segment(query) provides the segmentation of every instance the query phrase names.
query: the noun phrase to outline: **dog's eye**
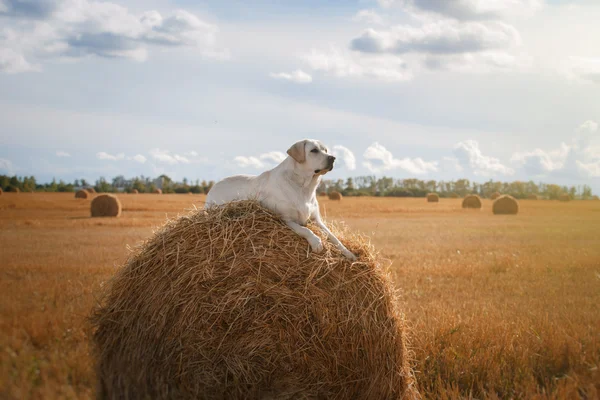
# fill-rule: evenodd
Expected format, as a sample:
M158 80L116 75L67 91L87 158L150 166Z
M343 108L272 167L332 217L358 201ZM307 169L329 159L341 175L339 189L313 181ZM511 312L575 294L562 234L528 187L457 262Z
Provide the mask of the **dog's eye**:
M318 149L315 148L310 151L313 153L318 153Z

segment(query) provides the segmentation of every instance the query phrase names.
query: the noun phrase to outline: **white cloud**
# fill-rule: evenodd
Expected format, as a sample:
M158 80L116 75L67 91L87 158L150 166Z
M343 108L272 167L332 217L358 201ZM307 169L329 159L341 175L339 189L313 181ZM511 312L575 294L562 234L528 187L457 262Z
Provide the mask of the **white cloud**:
M253 156L245 157L247 156L238 156L234 158L234 162L239 166L243 168L252 167L250 168L260 169L264 168L271 167L282 162L288 156L283 153L278 151L271 151L273 152L263 153L257 157Z
M461 20L496 19L508 15L530 15L542 7L545 2L542 0L378 0L383 7L389 7L396 4L400 5L409 11L418 13L420 12L437 14L456 19Z
M373 10L369 10L365 9L366 10L361 10L355 14L352 20L356 22L362 22L379 25L384 24L385 21L383 17Z
M114 155L109 154L105 152L99 152L96 154L96 158L100 160L110 160L112 161L123 160L125 157L124 153L121 153Z
M343 51L333 46L327 51L313 49L308 53L302 56L303 61L312 69L316 71L321 71L341 78L348 77L369 77L389 81L403 81L412 79L412 74L407 65L402 59L396 56L386 55L364 55L360 53L351 53Z
M524 169L528 174L538 175L562 169L564 167L572 147L562 142L560 148L552 151L547 152L541 149L537 148L530 152L516 153L511 157L511 161Z
M189 151L191 152L184 153L184 155L193 157L197 157L199 154L195 151Z
M67 152L60 150L58 151L56 151L56 156L59 157L71 157L71 155Z
M145 60L151 47L173 48L178 47L190 47L203 56L214 58L227 58L227 52L218 48L216 44L217 27L203 21L193 14L183 10L177 10L165 17L156 11L148 11L139 15L132 14L127 8L114 3L86 0L26 1L4 0L5 10L0 13L12 17L9 21L16 21L9 24L0 36L0 70L7 72L20 72L38 69L31 61L46 61L52 58L59 59L77 59L90 56L97 56L111 58L127 58L139 61Z
M591 83L600 84L600 57L596 58L584 57L569 57L558 70L569 79L575 81L585 83Z
M268 162L276 163L278 164L285 160L288 157L285 153L277 151L273 151L271 152L265 153L259 156L261 160Z
M30 64L25 58L24 55L10 48L2 47L2 43L0 40L0 72L3 72L11 74L32 71L37 71L40 69Z
M585 163L578 160L576 162L579 171L586 175L590 177L600 177L600 160L593 162Z
M514 174L514 170L500 163L499 159L483 155L482 151L480 150L478 142L474 140L466 140L455 145L453 152L461 167L471 170L475 175L492 176L499 174L506 175L510 175Z
M180 163L189 164L190 160L186 157L182 156L178 154L173 154L169 151L156 148L149 151L149 153L152 157L156 161L172 165Z
M356 160L355 156L352 151L345 147L340 145L335 145L333 148L333 154L336 158L340 158L344 163L345 167L350 171L356 170Z
M517 30L510 25L500 22L491 22L487 23L475 22L461 23L449 20L442 20L434 22L427 23L417 28L410 26L397 26L389 30L380 30L368 29L363 32L361 36L351 41L351 49L367 53L386 53L395 54L416 53L439 54L453 54L477 52L488 50L508 48L520 44L520 36Z
M401 169L414 174L424 174L437 171L437 162L427 162L419 158L409 159L411 158L398 159L394 158L391 152L377 142L375 142L365 150L363 156L367 161L363 162L363 165L370 171L374 173L396 169Z
M271 73L270 76L275 79L282 80L287 80L295 83L304 84L312 82L312 78L310 75L299 69L295 71L290 73Z
M600 176L600 148L593 145L598 144L596 134L598 129L598 125L595 121L589 120L579 126L569 144L562 142L559 148L552 150L545 150L537 148L529 152L518 152L512 155L511 161L528 173L535 175L548 175L552 173L558 173L564 176L571 176L582 175L586 177L596 177Z
M10 160L2 158L0 158L0 171L8 175L13 175L15 170L14 166Z
M139 163L144 164L147 160L148 159L144 156L140 154L134 155L131 159Z

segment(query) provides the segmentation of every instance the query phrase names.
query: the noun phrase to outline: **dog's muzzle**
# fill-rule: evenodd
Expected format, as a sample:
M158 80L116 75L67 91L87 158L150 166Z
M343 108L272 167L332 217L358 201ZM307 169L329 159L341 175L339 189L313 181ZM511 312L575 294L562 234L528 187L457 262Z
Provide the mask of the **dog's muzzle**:
M327 160L327 164L326 168L322 169L319 169L315 170L315 174L325 173L331 171L333 168L334 162L336 158L333 156L328 156Z

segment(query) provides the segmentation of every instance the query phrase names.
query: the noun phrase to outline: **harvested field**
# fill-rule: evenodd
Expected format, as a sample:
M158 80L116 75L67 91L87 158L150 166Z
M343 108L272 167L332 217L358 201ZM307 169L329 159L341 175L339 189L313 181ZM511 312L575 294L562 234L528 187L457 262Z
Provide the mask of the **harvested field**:
M341 202L319 197L322 212L327 221L345 221L349 228L367 235L382 256L390 259L393 280L400 293L399 304L410 326L410 345L418 388L425 398L588 398L597 398L600 386L600 201L571 201L567 203L545 200L521 202L518 215L492 215L492 201L483 198L482 212L467 212L461 208L462 199L441 199L435 208L420 198L346 198ZM152 235L152 229L194 205L201 207L205 196L151 195L119 196L123 208L121 218L91 219L89 203L74 198L73 193L53 194L36 193L26 195L0 195L0 348L0 399L94 398L95 380L86 322L101 286L129 256L127 248Z

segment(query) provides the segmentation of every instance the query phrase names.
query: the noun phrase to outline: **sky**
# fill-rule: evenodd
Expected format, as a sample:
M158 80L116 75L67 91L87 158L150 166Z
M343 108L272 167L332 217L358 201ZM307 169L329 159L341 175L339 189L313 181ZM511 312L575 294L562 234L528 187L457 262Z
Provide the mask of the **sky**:
M600 194L600 19L600 0L331 0L280 1L116 0L0 0L0 174L34 175L40 181L124 177L168 175L177 180L217 180L233 174L257 174L275 166L294 142L306 138L322 140L339 159L328 178L369 175L442 180L466 178L477 182L526 180L573 185L589 185Z

